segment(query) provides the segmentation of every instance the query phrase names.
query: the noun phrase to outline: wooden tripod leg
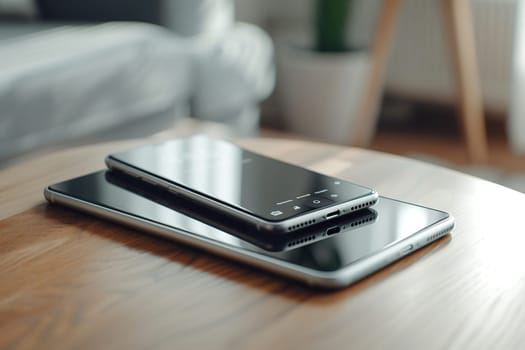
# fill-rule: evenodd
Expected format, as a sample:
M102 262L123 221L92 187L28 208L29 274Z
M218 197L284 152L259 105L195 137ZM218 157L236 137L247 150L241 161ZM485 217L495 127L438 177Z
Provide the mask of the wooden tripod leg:
M442 0L444 19L444 24L448 31L449 37L449 45L453 63L462 124L467 145L467 149L470 160L474 162L484 162L487 158L487 141L481 89L476 54L473 21L469 0Z
M363 97L356 115L356 123L352 130L351 141L353 145L364 147L369 144L374 134L377 121L378 107L382 94L384 82L384 74L396 25L401 3L401 0L383 0L381 10L378 17L372 51L371 71L364 89Z

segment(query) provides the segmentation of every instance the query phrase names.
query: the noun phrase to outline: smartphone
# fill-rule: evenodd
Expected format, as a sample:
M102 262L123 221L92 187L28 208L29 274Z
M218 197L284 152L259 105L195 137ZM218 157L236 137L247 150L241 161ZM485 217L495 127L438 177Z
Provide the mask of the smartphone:
M106 163L109 168L138 178L172 193L213 209L225 217L234 218L254 227L256 230L268 233L287 233L344 215L371 206L377 201L378 195L374 190L340 179L324 175L243 149L231 143L202 136L195 136L190 138L174 140L158 144L147 145L122 152L111 154L106 157Z
M325 239L282 252L274 252L260 248L240 238L180 213L172 208L167 207L108 181L103 171L48 186L43 193L49 202L67 206L156 235L184 243L312 285L327 288L345 287L445 235L453 229L454 219L448 213L380 196L374 209L378 215L372 223L349 231L331 235Z
M377 216L377 212L369 207L320 224L300 229L285 235L267 235L257 231L251 226L233 219L226 219L216 212L207 208L196 205L192 202L180 197L170 195L156 186L150 185L130 176L110 170L105 172L105 177L108 182L121 188L127 190L147 199L168 208L247 241L261 248L271 251L284 251L315 242L336 234L343 233L373 222Z

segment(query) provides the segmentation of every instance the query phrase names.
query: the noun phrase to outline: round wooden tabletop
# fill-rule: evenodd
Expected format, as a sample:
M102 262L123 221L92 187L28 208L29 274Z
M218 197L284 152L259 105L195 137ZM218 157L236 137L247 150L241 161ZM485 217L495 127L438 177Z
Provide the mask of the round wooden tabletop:
M247 148L324 173L341 177L373 188L383 195L447 211L456 218L456 226L451 239L440 241L343 290L331 292L316 290L281 277L179 244L165 241L79 213L46 204L41 193L45 185L103 168L103 158L108 153L152 140L125 141L79 147L36 158L0 171L0 264L0 348L78 349L181 348L229 348L264 349L275 348L328 349L351 348L363 349L388 348L446 349L455 348L522 348L525 339L525 230L522 217L525 206L525 195L486 181L450 170L389 154L301 141L255 138L235 141Z

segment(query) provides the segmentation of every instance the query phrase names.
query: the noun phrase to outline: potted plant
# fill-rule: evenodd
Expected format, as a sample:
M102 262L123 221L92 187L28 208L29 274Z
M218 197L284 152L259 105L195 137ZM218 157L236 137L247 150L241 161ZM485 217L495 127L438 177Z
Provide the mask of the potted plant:
M365 50L353 47L347 40L347 34L350 30L353 0L316 0L313 21L314 33L307 42L291 38L283 40L277 48L277 61L280 103L284 114L284 125L291 131L326 142L351 144L351 131L362 96L363 87L370 68L369 53Z

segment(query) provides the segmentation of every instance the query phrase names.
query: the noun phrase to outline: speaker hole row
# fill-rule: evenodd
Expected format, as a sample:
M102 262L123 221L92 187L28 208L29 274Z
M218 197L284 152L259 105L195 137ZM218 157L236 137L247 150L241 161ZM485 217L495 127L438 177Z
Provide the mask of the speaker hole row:
M434 240L445 234L445 233L449 231L441 231L443 232L439 232L427 238L426 242L429 242Z
M351 210L354 211L360 209L367 208L371 206L377 202L375 201L371 201L362 204L351 207Z
M288 227L288 231L292 231L309 225L313 224L317 221L314 219L301 223Z
M358 226L367 222L369 222L373 220L372 218L365 218L367 219L363 219L353 223L351 223L350 227Z
M316 236L314 235L310 235L310 236L299 239L288 243L287 246L290 247L300 244L308 242L314 240Z

